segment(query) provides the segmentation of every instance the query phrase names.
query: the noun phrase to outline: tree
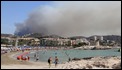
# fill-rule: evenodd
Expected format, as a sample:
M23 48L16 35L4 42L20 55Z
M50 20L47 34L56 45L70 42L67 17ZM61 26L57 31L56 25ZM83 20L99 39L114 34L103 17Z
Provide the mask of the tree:
M18 45L22 45L21 46L25 44L27 45L29 41L27 40L19 40L18 43Z
M31 45L31 41L30 40L26 40L26 43L29 47ZM34 40L34 45L36 43Z
M15 45L15 41L12 41L11 43L14 47Z
M68 43L67 42L66 46L71 46L71 42L69 40Z
M6 45L10 44L9 40L7 39L1 39L1 44L8 44Z
M80 46L89 45L87 43L83 42L76 44L73 45L73 48L80 47Z
M89 45L87 43L83 42L77 44L80 46Z
M78 44L75 44L74 43L73 48L80 47Z

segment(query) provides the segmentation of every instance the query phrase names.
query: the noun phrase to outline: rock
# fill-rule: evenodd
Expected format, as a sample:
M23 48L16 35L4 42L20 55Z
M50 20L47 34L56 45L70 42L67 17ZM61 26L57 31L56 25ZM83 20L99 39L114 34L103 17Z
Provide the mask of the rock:
M86 69L84 66L82 69Z
M89 57L85 58L81 58L87 60L92 58L94 57Z
M85 66L90 69L92 69L92 66L88 64Z
M100 69L98 68L105 69L121 69L121 57L120 56L118 57L113 57L109 56L107 57L92 57L94 58L91 57L82 59L78 58L74 58L73 60L79 60L77 61L73 61L69 63L67 63L64 67L68 69L93 69L97 68Z
M117 63L119 64L113 64L112 67L114 69L121 69L121 63Z
M96 62L94 62L93 66L105 68L107 68L107 65L106 67L104 63Z
M76 61L77 60L82 60L79 58L75 58L71 59Z

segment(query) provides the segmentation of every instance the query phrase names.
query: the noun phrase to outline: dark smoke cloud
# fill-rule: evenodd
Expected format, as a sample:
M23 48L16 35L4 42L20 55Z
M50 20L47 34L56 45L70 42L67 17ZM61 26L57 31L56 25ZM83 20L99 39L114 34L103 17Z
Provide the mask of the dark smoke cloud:
M41 33L46 35L49 34L55 34L66 37L73 36L84 35L82 36L100 35L114 34L115 35L121 35L121 2L117 1L110 2L89 2L91 1L87 2L82 1L80 2L53 2L53 5L51 6L47 6L49 5L42 6L33 11L29 16L24 23L17 23L16 28L15 34L24 35L24 34L33 33Z

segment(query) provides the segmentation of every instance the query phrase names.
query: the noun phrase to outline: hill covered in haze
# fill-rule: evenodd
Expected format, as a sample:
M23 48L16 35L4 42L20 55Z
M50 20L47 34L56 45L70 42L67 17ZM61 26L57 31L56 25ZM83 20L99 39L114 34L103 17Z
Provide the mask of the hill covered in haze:
M30 33L32 34L28 34L24 35L24 37L28 37L41 38L65 38L57 35L46 35L46 36L40 33ZM120 43L121 43L121 36L119 35L103 35L103 40L107 40L114 41ZM102 36L100 35L93 35L93 36L87 37L83 36L79 36L67 37L69 39L75 39L73 40L78 39L84 38L88 40L93 39L94 39L94 36L98 37ZM7 37L12 37L16 35L8 34L1 34L1 37L4 37L2 36Z

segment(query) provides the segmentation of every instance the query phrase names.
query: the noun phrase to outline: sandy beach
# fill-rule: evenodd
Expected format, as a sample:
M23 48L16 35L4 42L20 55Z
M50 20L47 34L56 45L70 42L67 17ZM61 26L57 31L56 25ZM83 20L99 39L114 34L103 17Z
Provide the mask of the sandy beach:
M40 62L28 61L23 61L17 60L14 56L21 53L22 52L10 52L12 53L8 53L1 55L1 69L52 69L56 68L54 64L52 64L51 68L49 68L48 63L44 62Z
M52 64L51 68L49 68L48 63L44 62L40 62L28 61L24 61L16 60L13 56L17 55L18 54L22 52L10 52L12 53L8 53L1 55L1 69L120 69L121 67L121 59L120 55L119 57L94 57L90 59L84 59L72 61L68 63L69 62L67 62L63 64L58 64L58 65L56 68L54 64Z

